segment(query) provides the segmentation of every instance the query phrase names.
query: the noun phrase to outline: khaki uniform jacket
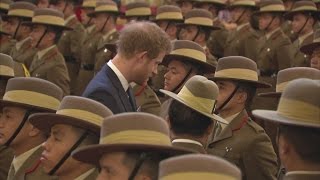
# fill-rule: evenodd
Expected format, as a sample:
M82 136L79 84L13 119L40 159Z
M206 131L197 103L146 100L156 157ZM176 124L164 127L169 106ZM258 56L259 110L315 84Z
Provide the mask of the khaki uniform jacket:
M172 145L175 147L180 147L191 151L194 152L202 154L206 154L206 152L204 148L204 147L194 143L180 142L172 142Z
M294 42L298 37L298 35L297 34L293 32L292 27L292 22L288 20L284 22L283 22L281 26L281 28L284 33L291 41L292 42Z
M318 171L305 171L301 172L296 172L291 174L291 173L285 175L284 180L319 180L320 178L320 172Z
M237 31L238 30L235 30L231 31L225 44L224 55L225 56L243 56L251 59L255 61L257 60L258 51L257 48L259 38L258 33L249 25L251 24L247 24Z
M169 110L170 105L172 101L172 98L168 98L170 99L165 100L161 105L159 116L165 119L167 118Z
M8 175L9 170L11 162L12 162L14 156L13 151L9 148L5 148L5 146L1 145L0 148L0 179L2 180L6 180Z
M213 139L209 138L207 153L210 154L222 157L238 166L242 172L243 180L271 180L276 179L277 171L277 157L275 153L270 140L263 129L248 117L247 113L244 109L240 114L227 125L221 132L217 132Z
M224 56L224 53L223 55L225 44L229 34L227 30L224 27L221 22L217 17L214 21L213 25L221 28L220 30L216 30L212 31L210 36L207 42L207 45L210 51L215 57L220 58Z
M305 54L300 51L300 47L304 46L305 45L309 44L313 42L313 38L314 34L312 32L312 34L305 38L303 42L298 45L298 38L293 44L293 45L295 48L294 58L292 59L291 66L294 67L310 67L310 56L309 56Z
M70 79L68 73L68 69L67 69L65 61L62 55L59 51L57 47L54 47L54 48L48 51L41 59L37 59L37 55L36 54L30 68L30 73L31 77L36 77L47 80L55 84L60 87L63 91L64 95L69 95L70 93L70 85L69 87Z
M1 53L5 54L10 55L10 53L15 44L15 41L10 39L11 38L3 37L7 39L3 40L1 40L0 44L1 42L0 49L0 53Z
M105 44L108 43L116 43L119 37L119 33L116 31L115 31L109 35L108 36L105 40L102 37L100 40L97 47L97 50L95 58L94 72L97 73L101 69L103 65L111 59L112 54L110 51L106 51L104 47Z
M36 49L31 46L31 40L29 37L22 45L18 51L15 46L11 48L13 49L12 50L10 54L14 61L25 64L26 67L29 68L32 62L33 58L37 51Z
M143 87L139 85L135 85L133 88L133 92L135 95L136 102L138 109L138 111L149 113L156 115L159 115L160 111L161 104L160 101L155 93L148 85L145 87Z

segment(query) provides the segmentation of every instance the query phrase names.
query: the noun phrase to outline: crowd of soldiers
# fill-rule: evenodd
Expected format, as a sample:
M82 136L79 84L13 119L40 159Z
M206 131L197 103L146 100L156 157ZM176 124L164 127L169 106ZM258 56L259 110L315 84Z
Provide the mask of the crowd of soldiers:
M26 0L1 0L0 9L0 180L16 180L20 179L41 180L53 179L66 180L116 179L123 180L179 180L183 179L224 180L320 180L320 0L310 0L168 0L151 2L142 0L127 1L95 0Z

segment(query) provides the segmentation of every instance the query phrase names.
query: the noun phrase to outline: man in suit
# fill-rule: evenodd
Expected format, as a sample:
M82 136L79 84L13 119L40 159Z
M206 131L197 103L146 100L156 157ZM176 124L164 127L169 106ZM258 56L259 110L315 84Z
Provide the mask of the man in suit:
M164 32L155 24L147 22L138 22L129 24L121 31L117 47L117 55L105 65L89 84L83 94L83 96L96 100L107 106L115 114L125 112L136 111L136 106L133 94L129 83L134 82L140 85L145 84L150 77L157 73L157 67L162 61L163 57L171 51L171 44L168 35Z
M226 126L218 122L212 133L213 138L209 139L207 151L210 154L219 156L224 158L238 166L241 169L243 180L271 180L276 178L278 168L277 165L277 157L275 153L270 139L262 128L249 117L246 109L251 103L254 95L257 88L266 88L271 86L264 82L258 80L257 67L256 63L252 60L241 56L231 56L229 57L221 58L218 63L217 69L212 79L216 82L219 88L219 94L217 100L217 108L215 113L217 113L230 123Z
M64 58L57 47L56 43L59 39L62 33L62 31L68 29L65 25L62 13L54 9L43 8L45 9L37 9L34 11L34 15L31 22L25 22L32 26L33 30L30 35L32 40L32 45L39 50L34 57L34 58L29 70L32 77L36 77L44 79L54 83L60 87L63 91L65 96L66 95L70 94L70 89L69 85L70 81L69 77L68 72ZM56 21L52 21L51 18L57 19ZM46 17L40 19L37 17Z
M277 143L279 150L280 159L287 171L284 178L286 180L298 180L302 179L309 180L316 180L320 179L320 159L319 155L320 151L319 141L320 135L320 98L319 94L320 88L320 80L302 79L297 79L290 82L283 91L281 96L278 108L276 111L268 110L254 110L253 115L261 119L275 122L279 124L277 131Z
M0 106L2 110L2 115L0 119L0 144L12 148L14 154L14 158L11 164L7 180L24 179L42 179L46 180L51 178L43 172L39 162L41 154L43 150L40 146L46 139L46 135L32 125L28 120L29 115L38 112L54 112L59 106L63 94L61 89L54 84L42 79L27 77L29 78L21 77L17 78L13 78L8 81L5 94L0 102Z

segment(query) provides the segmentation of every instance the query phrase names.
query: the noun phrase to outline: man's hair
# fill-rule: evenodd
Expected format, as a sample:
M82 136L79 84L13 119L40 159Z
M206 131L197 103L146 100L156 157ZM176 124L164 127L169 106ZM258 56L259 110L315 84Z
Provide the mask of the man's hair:
M146 154L146 160L144 160L142 165L139 170L137 174L143 174L151 178L151 180L157 180L158 176L159 163L164 159L165 159L167 155L164 154L154 153L145 152ZM138 160L140 159L141 155L144 152L139 151L127 151L123 160L123 164L129 169L129 173L130 175L135 166Z
M200 137L203 136L208 128L213 122L210 118L194 110L179 102L175 100L173 100L170 105L168 114L169 116L171 131L176 134L186 134L191 135L196 137Z
M282 135L293 147L301 159L305 160L307 162L315 163L320 164L320 158L319 153L320 155L320 129L318 128L305 127L288 125L280 124L279 127L279 135Z
M239 86L238 91L239 92L245 92L247 94L247 98L245 104L246 109L250 108L250 107L252 103L253 98L255 97L256 91L256 87L252 85L252 83L241 82L237 82L235 83Z
M99 142L99 137L91 132L89 132L85 139L82 141L78 148L80 147L96 144L100 143ZM82 128L78 127L72 126L72 129L76 132L80 139L80 135L81 137L83 133L84 134L86 130Z
M190 71L191 68L195 73L195 74L199 75L203 75L204 74L202 70L201 69L200 65L199 65L195 63L190 62L183 60L183 58L179 59L176 59L181 62L182 62L183 67L186 71L186 72Z
M120 33L119 39L117 43L117 47L118 53L125 57L125 58L129 58L133 57L137 53L141 53L139 52L147 51L148 57L152 59L157 57L161 52L165 52L167 55L171 51L172 47L170 40L167 34L160 28L156 24L148 22L133 22L135 23L130 23L124 27L124 28Z

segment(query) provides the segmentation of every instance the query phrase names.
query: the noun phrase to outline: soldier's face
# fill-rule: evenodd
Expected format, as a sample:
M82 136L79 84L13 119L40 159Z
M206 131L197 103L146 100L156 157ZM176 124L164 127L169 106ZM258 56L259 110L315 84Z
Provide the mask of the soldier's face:
M239 21L241 17L239 16L245 16L241 14L245 13L243 12L246 10L242 7L236 7L232 9L231 9L230 13L232 21L232 22L236 23L236 21Z
M110 15L104 14L97 14L94 19L94 23L96 27L97 30L101 30L106 22L109 16Z
M126 154L123 152L115 152L113 153L109 153L104 155L100 160L100 172L97 178L97 180L119 180L128 179L130 174L130 169L124 163L124 159Z
M182 39L180 40L188 40L193 41L195 37L197 34L198 29L197 26L189 25L191 26L187 26L181 29L180 34L180 36L178 36Z
M310 27L309 28L310 24L312 27L313 23L310 23L312 18L309 19L304 29L302 29L305 24L307 20L307 17L304 15L300 13L293 15L292 26L293 33L294 32L296 33L300 31L303 33L305 28L309 29Z
M187 1L182 1L178 3L178 5L181 9L183 16L185 16L188 12L192 10L193 6L193 4L191 2Z
M313 51L311 58L310 67L320 70L320 48L317 48L317 49Z
M216 83L218 86L219 90L219 94L217 100L217 108L220 108L223 103L227 100L234 90L235 90L236 86L233 82L229 81L217 81ZM238 103L237 101L238 97L237 99L238 94L236 92L235 94L227 104L223 107L221 111L226 111L234 109Z
M34 25L32 28L32 32L30 33L31 43L32 47L35 47L38 42L43 35L45 31L45 28L47 27L40 25ZM48 32L47 33L42 39L39 45L39 47L42 47L45 43L46 45L47 40L47 36Z
M15 35L14 34L17 28L19 23L19 19L14 17L10 17L7 22L6 27L7 32L11 34L11 35Z
M48 8L49 6L49 0L39 0L37 4L37 7L40 8Z
M88 16L86 15L93 12L95 10L92 8L83 8L85 9L81 9L81 13L80 15L82 20L82 24L87 25L89 21L91 18ZM92 19L90 25L93 24L93 20Z
M182 81L186 76L188 72L187 68L186 67L181 61L173 60L168 64L167 72L164 76L165 80L164 85L164 89L169 91L173 91Z
M259 16L259 29L261 30L265 30L271 21L273 17L272 16L272 15L268 13L264 13L260 15Z
M49 138L41 145L44 149L40 159L42 165L45 172L48 173L52 170L64 155L66 154L79 138L81 135L76 129L69 125L59 124L52 126ZM64 175L71 172L74 172L77 168L80 163L81 162L77 161L71 157L69 157L58 170L55 174L59 176L60 175Z

